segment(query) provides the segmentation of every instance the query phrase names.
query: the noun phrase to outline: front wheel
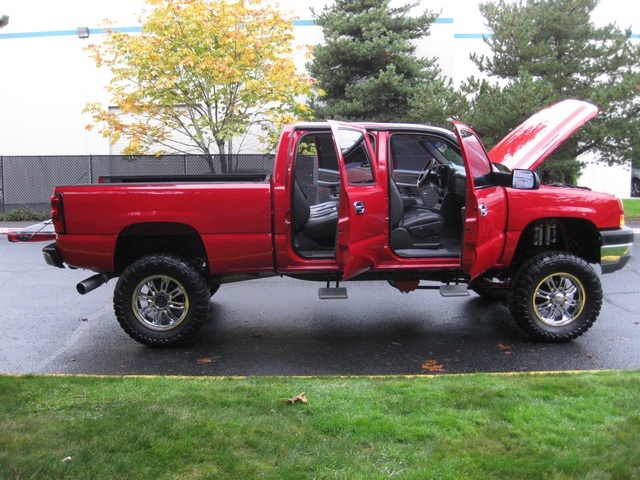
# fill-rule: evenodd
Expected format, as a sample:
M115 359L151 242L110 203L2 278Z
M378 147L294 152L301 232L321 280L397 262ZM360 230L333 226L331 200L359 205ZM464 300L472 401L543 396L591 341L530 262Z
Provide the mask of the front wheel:
M114 293L114 310L119 323L127 334L140 343L151 346L173 346L185 343L193 338L206 320L210 298L210 292L208 283L195 267L181 258L170 255L149 255L138 260L125 269L117 282Z
M545 252L532 258L523 265L516 276L508 297L508 302L513 318L520 327L536 340L551 342L566 342L581 336L593 325L599 314L602 302L602 289L598 275L588 263L579 257L565 252Z

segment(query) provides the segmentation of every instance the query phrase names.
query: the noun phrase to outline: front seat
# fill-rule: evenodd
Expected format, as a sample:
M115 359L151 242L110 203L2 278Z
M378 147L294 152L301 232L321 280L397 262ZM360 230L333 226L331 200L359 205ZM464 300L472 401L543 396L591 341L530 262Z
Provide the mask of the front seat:
M395 182L390 178L389 185L390 219L390 245L393 250L429 248L438 248L440 244L440 235L444 226L444 217L438 213L427 208L423 208L414 202L405 202Z
M337 202L328 202L318 205L310 206L307 198L298 182L294 180L294 192L292 217L297 230L302 232L309 238L323 244L329 242L331 245L335 239L338 217Z

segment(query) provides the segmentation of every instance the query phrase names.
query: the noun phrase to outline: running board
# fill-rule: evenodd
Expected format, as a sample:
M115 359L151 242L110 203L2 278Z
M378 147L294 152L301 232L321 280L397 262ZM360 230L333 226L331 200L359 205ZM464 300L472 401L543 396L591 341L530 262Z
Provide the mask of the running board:
M439 287L440 294L444 297L449 297L468 296L470 295L466 285L443 285Z
M319 299L325 300L327 299L331 300L332 299L348 299L347 290L345 287L333 287L335 288L327 287L323 287L318 290Z

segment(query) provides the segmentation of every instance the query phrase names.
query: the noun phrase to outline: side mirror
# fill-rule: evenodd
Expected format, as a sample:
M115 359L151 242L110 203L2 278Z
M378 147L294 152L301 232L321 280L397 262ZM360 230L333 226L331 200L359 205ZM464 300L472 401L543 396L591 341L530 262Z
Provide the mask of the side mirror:
M515 189L532 190L538 189L540 186L540 180L536 172L528 170L518 169L514 169L511 174L511 187Z

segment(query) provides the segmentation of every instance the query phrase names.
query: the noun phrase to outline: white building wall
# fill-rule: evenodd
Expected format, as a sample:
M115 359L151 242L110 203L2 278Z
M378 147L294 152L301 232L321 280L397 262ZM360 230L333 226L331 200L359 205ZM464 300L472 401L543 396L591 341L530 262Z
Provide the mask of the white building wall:
M594 190L608 193L616 196L620 198L626 198L630 197L631 178L631 165L616 165L610 166L601 164L592 158L581 158L585 164L577 185L586 186Z
M104 18L112 19L115 27L140 27L138 15L143 4L142 0L111 0L107 1L61 0L54 2L47 0L5 0L0 5L0 13L11 17L8 25L0 31L0 155L73 155L109 153L109 140L85 129L89 119L82 111L87 102L109 102L103 87L110 81L108 71L97 69L84 50L89 43L99 42L103 35L98 32ZM469 57L470 52L490 53L481 36L487 32L477 6L478 0L423 0L421 8L440 12L439 20L432 26L431 35L418 44L418 56L437 57L443 73L458 83L478 73ZM296 38L299 43L313 45L322 42L322 29L312 24L311 7L319 13L329 1L315 0L304 2L280 0L282 8L292 10L297 19ZM595 21L599 23L614 21L623 28L636 26L640 30L640 3L623 0L601 0ZM619 171L610 182L600 182L604 175L592 174L584 175L581 183L614 193L628 192L628 175L614 187ZM88 39L77 38L76 27L88 27L92 32ZM305 60L301 55L297 63L303 68ZM597 166L597 172L608 167Z

